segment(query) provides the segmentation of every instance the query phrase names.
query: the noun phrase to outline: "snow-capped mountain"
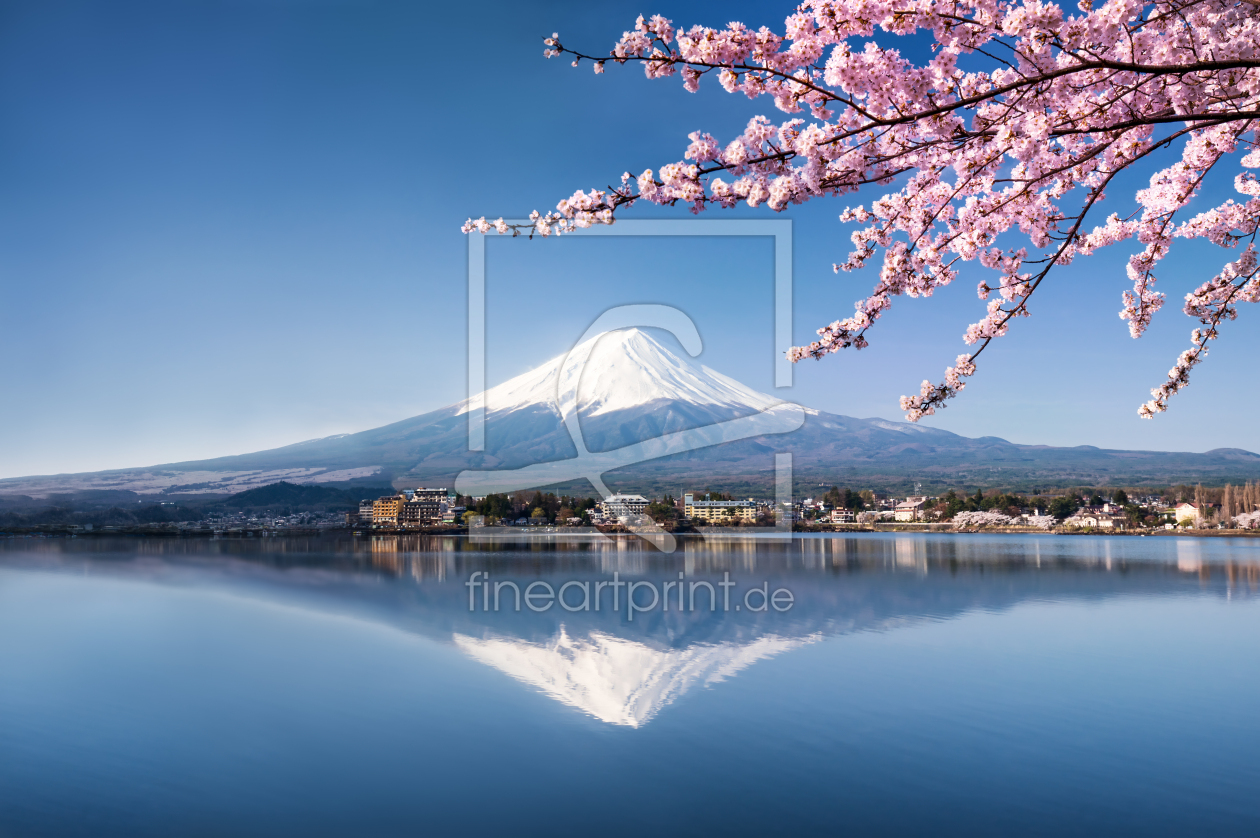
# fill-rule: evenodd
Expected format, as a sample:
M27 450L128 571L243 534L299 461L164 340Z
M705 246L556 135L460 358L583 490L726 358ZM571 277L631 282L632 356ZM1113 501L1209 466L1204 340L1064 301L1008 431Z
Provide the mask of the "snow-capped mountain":
M122 490L143 495L227 494L279 481L454 486L457 475L562 463L579 455L569 425L576 425L588 452L600 455L611 488L659 494L715 488L740 493L770 494L776 452L791 452L797 486L842 484L905 489L920 481L926 490L983 486L1126 484L1255 479L1260 456L1237 448L1192 454L1017 445L995 437L972 439L927 426L879 419L858 419L799 407L749 387L669 349L652 332L626 328L590 339L564 355L460 403L375 429L314 440L253 454L116 471L0 480L0 494L38 496L88 490ZM468 451L469 410L485 406L485 449ZM537 470L538 486L561 484L576 491L590 491L589 485L570 481L565 466Z
M503 414L536 407L560 409L561 394L566 390L578 393L576 404L583 419L630 410L640 410L662 402L686 404L695 408L746 413L764 410L780 403L784 400L760 393L727 376L673 354L656 337L642 329L633 328L601 334L575 346L573 350L458 405L457 413L465 413L471 406L484 404L487 414Z
M570 438L571 454L538 458L532 463L466 470L457 477L456 490L476 496L587 479L603 494L609 493L602 476L618 469L736 441L780 435L799 430L806 416L805 409L753 390L735 380L672 354L650 334L634 328L594 336L539 368L462 404L460 413L484 406L486 421L496 420L499 425L530 425L529 414L541 420L540 431L558 419Z

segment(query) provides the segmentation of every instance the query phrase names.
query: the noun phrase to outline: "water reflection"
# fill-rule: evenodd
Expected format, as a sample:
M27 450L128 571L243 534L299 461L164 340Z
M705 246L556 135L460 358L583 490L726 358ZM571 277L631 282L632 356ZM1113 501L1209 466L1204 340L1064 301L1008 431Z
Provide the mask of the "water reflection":
M500 670L552 698L609 724L639 727L695 685L709 686L731 677L757 661L817 640L821 635L793 639L770 634L745 642L695 643L682 648L632 640L594 629L581 636L571 636L564 625L554 638L539 642L491 634L478 638L456 633L453 642L471 658Z
M473 544L463 538L406 535L353 538L178 540L88 539L1 543L0 567L110 574L168 584L229 586L237 593L336 614L351 614L449 643L470 658L498 670L546 696L611 725L640 728L690 690L715 686L759 662L834 635L883 630L927 620L946 620L971 611L1008 609L1026 601L1066 601L1138 596L1215 595L1231 598L1255 596L1260 579L1260 541L1243 539L899 535L802 538L792 542L683 540L675 554L661 555L632 538L592 543ZM787 612L650 611L628 621L625 613L470 609L467 581L475 571L525 586L535 580L593 582L613 575L662 584L679 576L715 582L727 572L743 586L762 583L791 590L796 601Z

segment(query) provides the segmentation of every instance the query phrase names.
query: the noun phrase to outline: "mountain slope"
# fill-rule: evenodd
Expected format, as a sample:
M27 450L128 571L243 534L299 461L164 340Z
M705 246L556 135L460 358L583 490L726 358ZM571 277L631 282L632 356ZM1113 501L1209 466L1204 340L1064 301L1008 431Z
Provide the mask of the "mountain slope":
M577 456L563 418L576 412L587 450L600 453L741 417L774 417L781 401L672 352L646 331L630 329L602 335L574 349L573 358L589 355L584 368L560 357L459 404L377 428L240 456L90 474L1 480L0 493L36 496L88 490L127 490L147 494L231 493L283 480L293 483L355 483L452 486L460 471L518 468ZM860 419L806 409L803 427L790 433L757 436L629 466L608 476L609 486L652 493L710 488L769 494L773 481L774 452L791 451L797 486L844 484L904 490L921 481L925 490L987 486L1046 488L1058 485L1155 484L1260 478L1260 455L1238 449L1218 449L1202 454L1130 451L1019 445L994 437L972 439L930 427L878 419ZM468 412L485 404L485 451L468 452Z

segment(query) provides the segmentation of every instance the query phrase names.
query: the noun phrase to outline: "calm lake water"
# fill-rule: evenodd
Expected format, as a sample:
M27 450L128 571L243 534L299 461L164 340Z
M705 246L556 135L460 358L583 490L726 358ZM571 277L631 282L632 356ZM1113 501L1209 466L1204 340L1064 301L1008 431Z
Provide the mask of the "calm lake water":
M556 546L472 544L460 538L181 540L0 540L0 836L833 835L1260 835L1260 540L1035 536L858 535L779 542L685 543L670 556L632 542ZM476 571L497 582L564 584L570 607L601 582L635 581L641 612L613 611L607 584L601 610L514 610L508 585L497 613L484 588L466 585ZM694 610L676 608L679 574L731 594L712 611L704 584ZM762 587L791 592L790 608L760 610ZM654 589L665 601L647 610Z

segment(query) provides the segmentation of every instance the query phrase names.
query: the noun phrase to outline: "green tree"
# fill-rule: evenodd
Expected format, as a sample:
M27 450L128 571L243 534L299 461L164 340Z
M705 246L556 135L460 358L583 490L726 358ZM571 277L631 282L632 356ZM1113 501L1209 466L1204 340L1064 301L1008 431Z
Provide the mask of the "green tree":
M1051 499L1048 509L1050 515L1060 520L1070 517L1079 507L1077 500L1070 496L1062 496Z
M945 520L950 520L958 513L964 509L965 503L952 488L943 498L944 508L942 511L942 518Z
M1113 495L1112 500L1115 504L1123 507L1129 505L1129 499L1126 492L1122 489L1117 489Z
M662 500L649 502L646 512L652 519L658 523L676 519L679 515L672 496L666 495Z
M850 511L861 511L865 509L865 503L860 495L845 487L841 496L841 503L837 505Z

